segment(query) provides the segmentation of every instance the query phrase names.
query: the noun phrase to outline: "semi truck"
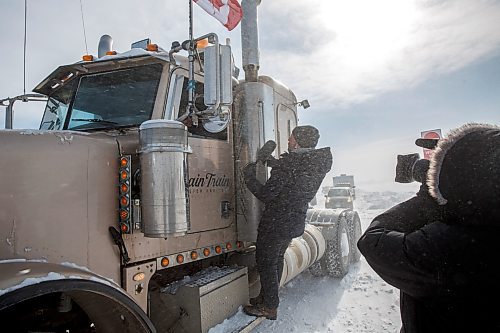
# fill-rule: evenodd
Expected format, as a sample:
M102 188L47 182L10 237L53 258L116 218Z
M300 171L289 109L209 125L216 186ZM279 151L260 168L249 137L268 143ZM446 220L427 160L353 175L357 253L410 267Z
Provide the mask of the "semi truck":
M325 197L325 208L331 208L329 209L340 208L344 208L353 209L354 207L355 193L354 176L352 175L341 174L341 175L333 177L333 187L328 188Z
M134 43L129 51L118 53L113 49L111 36L103 35L97 57L86 56L80 61L59 67L34 88L34 97L47 99L39 129L8 129L0 131L0 321L6 332L204 332L236 313L238 308L258 293L259 283L254 257L258 223L263 206L244 185L242 170L247 163L255 161L258 150L269 139L278 144L273 154L276 158L287 149L287 139L297 123L297 98L291 90L273 78L259 74L257 15L258 0L243 0L242 43L244 79L238 79L230 45L220 43L217 35L209 34L180 43L174 42L168 51L147 39ZM293 240L286 253L281 286L310 267L314 275L341 276L349 264L360 259L355 245L360 233L359 215L352 211L310 211L304 235ZM11 128L14 117L12 104L21 98L6 99L6 127ZM269 176L269 168L258 162L258 177L264 183ZM251 329L251 322L240 331Z

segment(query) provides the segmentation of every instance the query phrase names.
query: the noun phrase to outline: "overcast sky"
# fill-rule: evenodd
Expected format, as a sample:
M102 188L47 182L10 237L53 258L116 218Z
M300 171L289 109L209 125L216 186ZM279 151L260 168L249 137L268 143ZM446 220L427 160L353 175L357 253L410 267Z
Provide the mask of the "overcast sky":
M467 122L500 123L500 1L486 0L306 0L262 0L259 13L261 67L260 74L272 76L291 88L299 100L308 99L312 108L299 110L300 123L316 125L321 133L320 145L333 147L335 161L332 174L354 173L359 187L371 189L413 190L415 185L393 184L396 155L422 151L413 144L421 131L440 128L444 132ZM151 0L143 1L121 0L82 0L89 54L96 54L99 36L110 33L114 40L114 47L119 53L128 50L132 42L148 37L168 50L173 40L186 40L188 35L188 0ZM86 53L79 0L28 0L27 75L27 92L59 65L76 62ZM0 98L22 94L23 88L23 62L24 0L0 0L0 44L2 59L0 66ZM215 31L222 40L230 37L237 65L241 68L240 27L229 32L217 21L195 6L195 36ZM14 122L14 128L38 128L43 106L29 107L19 102ZM0 128L4 127L4 110L0 107Z

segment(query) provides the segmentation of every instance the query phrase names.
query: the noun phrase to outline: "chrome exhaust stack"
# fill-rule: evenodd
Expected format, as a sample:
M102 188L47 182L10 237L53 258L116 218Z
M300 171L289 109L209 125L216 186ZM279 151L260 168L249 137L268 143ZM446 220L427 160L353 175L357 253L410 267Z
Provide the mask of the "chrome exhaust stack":
M241 23L242 62L243 68L245 72L245 80L248 82L258 82L258 71L260 66L259 59L259 48L258 25L257 7L261 4L261 0L243 0L241 4L244 14Z

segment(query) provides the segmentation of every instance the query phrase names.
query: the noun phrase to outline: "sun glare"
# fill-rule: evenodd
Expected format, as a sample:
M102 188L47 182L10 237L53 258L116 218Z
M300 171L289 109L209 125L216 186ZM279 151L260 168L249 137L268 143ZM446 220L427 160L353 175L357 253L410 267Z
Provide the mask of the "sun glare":
M319 12L323 13L320 18L322 24L335 33L335 37L330 44L329 49L344 65L360 68L367 68L371 66L385 64L400 53L410 42L412 29L417 18L417 10L413 0L352 0L348 1L319 1L321 8Z

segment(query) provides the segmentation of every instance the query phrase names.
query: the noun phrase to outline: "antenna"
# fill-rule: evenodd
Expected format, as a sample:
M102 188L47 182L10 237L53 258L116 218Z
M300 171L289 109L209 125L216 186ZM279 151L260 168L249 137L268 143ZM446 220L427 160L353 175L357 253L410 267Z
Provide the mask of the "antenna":
M194 51L195 45L193 35L193 9L192 0L189 0L189 40L188 57L189 61L188 84L187 88L188 90L188 101L187 110L189 115L192 115L194 110L194 99L196 82L194 78L194 63L195 59ZM197 127L197 118L198 117L194 116L193 123Z
M23 94L26 95L26 56L27 36L27 0L25 0L24 17L24 45L23 58L24 56L23 65Z
M88 55L87 39L86 35L86 31L85 27L84 18L83 9L82 0L80 0L80 4L81 14L83 30L84 37L85 49L86 54Z

